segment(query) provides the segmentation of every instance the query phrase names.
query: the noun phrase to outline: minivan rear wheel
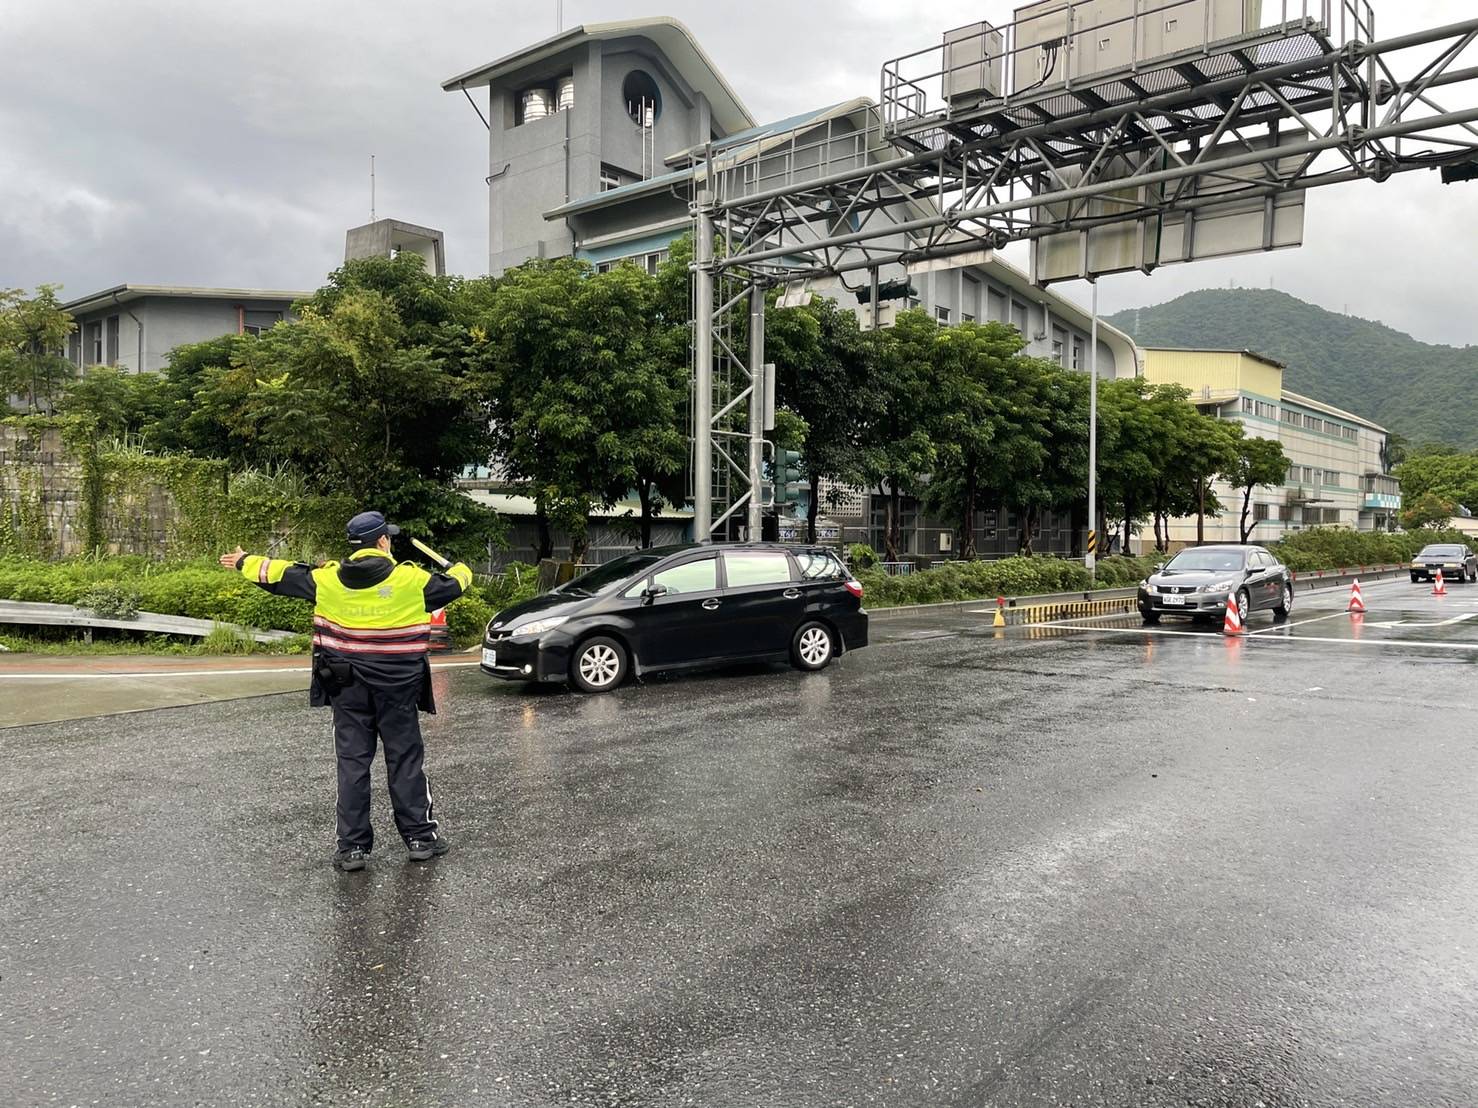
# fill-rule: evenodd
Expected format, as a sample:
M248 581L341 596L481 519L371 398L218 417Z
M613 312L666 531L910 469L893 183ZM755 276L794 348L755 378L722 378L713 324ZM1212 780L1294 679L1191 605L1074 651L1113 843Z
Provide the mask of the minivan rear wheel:
M817 671L827 667L835 653L835 638L830 628L818 622L809 622L802 625L795 634L792 646L792 661L797 668L807 671Z
M625 678L628 666L627 652L620 643L610 637L598 636L589 639L580 644L571 661L570 678L576 687L585 693L604 693L616 688Z

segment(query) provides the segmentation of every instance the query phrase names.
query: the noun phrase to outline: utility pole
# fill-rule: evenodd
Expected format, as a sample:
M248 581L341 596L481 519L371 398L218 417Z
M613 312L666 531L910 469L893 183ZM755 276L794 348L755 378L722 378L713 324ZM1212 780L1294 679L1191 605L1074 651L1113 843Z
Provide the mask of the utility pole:
M375 167L375 154L370 154L370 178L371 222L376 222L376 190Z
M1095 279L1092 283L1092 315L1089 364L1090 380L1088 505L1087 543L1085 566L1096 581L1097 526L1097 391L1098 369L1098 283Z

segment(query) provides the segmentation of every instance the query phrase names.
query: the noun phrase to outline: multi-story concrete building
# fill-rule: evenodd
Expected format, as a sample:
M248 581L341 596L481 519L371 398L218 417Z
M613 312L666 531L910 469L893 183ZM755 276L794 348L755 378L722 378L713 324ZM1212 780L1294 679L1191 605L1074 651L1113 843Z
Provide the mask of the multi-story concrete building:
M683 25L668 18L579 26L444 82L444 90L478 97L489 140L489 270L495 274L532 258L574 255L603 268L628 260L655 269L675 238L691 230L689 203L710 155L728 165L752 164L759 179L816 173L897 155L882 139L875 103L863 97L803 112L767 125L758 125L723 75ZM901 265L879 271L880 281L908 279L913 291L906 303L922 307L943 323L995 320L1015 326L1027 340L1027 352L1087 371L1092 317L1080 305L1033 283L1029 274L986 252L908 272ZM1124 333L1101 324L1098 359L1100 377L1138 372L1136 347ZM947 527L931 527L910 500L907 549L921 555L948 553ZM834 279L809 290L857 308L860 285ZM1048 520L1049 547L1066 551L1081 544L1066 521ZM870 496L862 495L852 525L875 531ZM885 324L898 305L888 304L881 322Z
M207 340L230 334L259 333L290 317L293 303L312 294L299 291L200 288L124 284L63 304L78 326L69 339L67 356L80 371L94 365L117 366L132 372L159 371L166 366L169 352L179 345Z
M1292 464L1286 479L1279 487L1258 487L1253 495L1254 541L1271 542L1292 531L1319 526L1371 531L1394 528L1401 503L1399 484L1388 470L1389 432L1369 420L1311 398L1292 393L1283 387L1284 363L1249 351L1145 348L1144 375L1153 384L1181 384L1191 391L1190 401L1206 414L1241 422L1248 435L1279 440ZM1214 488L1225 509L1220 517L1206 520L1206 541L1238 541L1242 493L1220 483ZM1182 544L1196 541L1195 519L1171 521L1171 543Z

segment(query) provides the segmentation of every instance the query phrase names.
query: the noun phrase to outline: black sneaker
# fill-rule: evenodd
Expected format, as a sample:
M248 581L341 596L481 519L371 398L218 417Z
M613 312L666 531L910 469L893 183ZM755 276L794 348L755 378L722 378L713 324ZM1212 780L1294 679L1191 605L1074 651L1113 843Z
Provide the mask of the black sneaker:
M412 840L407 843L410 861L424 861L447 853L451 848L449 841L441 837L428 840Z
M364 869L368 856L366 851L360 848L337 851L334 856L333 863L336 868L344 872L351 872Z

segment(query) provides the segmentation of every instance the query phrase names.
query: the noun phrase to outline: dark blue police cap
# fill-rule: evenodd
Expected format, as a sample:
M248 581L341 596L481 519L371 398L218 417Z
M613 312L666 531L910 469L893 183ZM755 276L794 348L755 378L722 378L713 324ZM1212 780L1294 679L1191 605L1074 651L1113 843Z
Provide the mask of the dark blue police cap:
M375 544L382 535L396 536L401 532L397 525L388 523L382 513L375 511L367 511L354 516L347 524L347 537L350 544L356 546L365 546Z

